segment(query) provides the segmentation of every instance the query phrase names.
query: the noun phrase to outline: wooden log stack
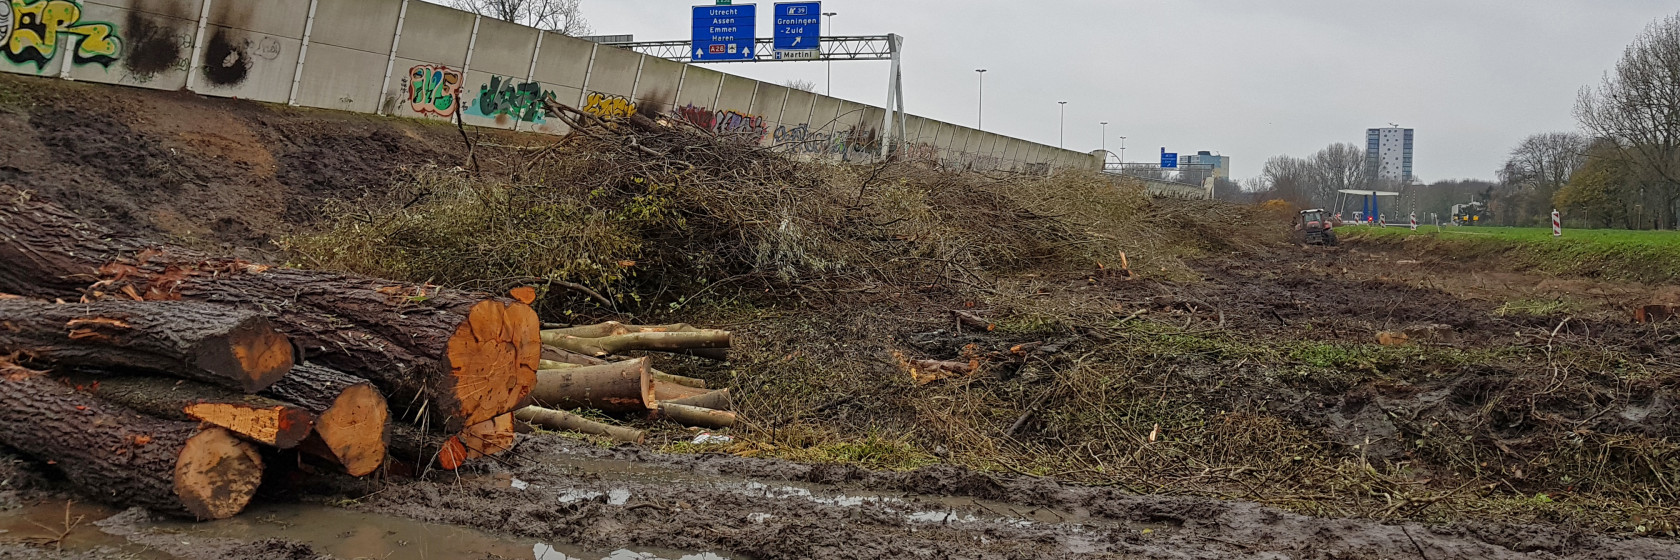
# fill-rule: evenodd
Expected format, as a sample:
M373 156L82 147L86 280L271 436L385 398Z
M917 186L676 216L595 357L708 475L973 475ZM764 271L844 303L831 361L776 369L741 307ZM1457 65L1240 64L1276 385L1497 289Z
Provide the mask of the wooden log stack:
M668 419L686 426L732 428L736 420L728 390L710 391L703 380L660 372L647 357L610 361L623 353L664 352L726 361L731 333L679 325L642 326L611 323L545 331L531 306L537 292L521 287L506 297L343 274L269 266L119 235L15 189L0 184L0 442L55 467L92 498L200 519L223 519L243 511L263 477L265 453L296 454L296 460L358 476L452 470L512 450L520 423L641 443L647 434L564 410L587 409L631 419Z

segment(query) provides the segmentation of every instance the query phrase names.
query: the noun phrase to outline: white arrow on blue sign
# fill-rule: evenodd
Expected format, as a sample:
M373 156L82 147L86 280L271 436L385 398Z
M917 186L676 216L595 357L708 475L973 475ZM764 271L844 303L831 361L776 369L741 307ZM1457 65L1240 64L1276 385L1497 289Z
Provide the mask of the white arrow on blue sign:
M777 58L816 58L820 54L821 22L822 13L821 2L786 2L775 4L774 21L774 48Z
M697 61L753 60L756 40L756 4L715 6L694 6L692 43L693 47L692 58Z

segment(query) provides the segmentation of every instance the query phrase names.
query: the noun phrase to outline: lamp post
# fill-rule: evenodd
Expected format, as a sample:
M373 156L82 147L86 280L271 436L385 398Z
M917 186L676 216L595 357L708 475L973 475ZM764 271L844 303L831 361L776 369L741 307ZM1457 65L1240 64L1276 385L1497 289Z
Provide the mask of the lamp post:
M827 72L828 76L827 81L827 95L832 96L832 58L829 58L827 62ZM828 17L828 26L830 35L833 35L832 18L837 15L837 12L825 12L821 15ZM819 43L819 50L820 48L820 41Z
M1068 101L1060 101L1058 102L1061 107L1061 119L1058 148L1065 149L1065 108Z
M1110 122L1105 121L1099 122L1102 126L1102 150L1104 153L1105 162L1104 166L1106 169L1106 163L1108 160L1110 154L1106 148L1106 128Z
M978 103L977 130L983 130L983 109L984 75L988 70L983 68L974 70L979 74L979 96Z
M1120 155L1120 163L1123 169L1124 163L1125 140L1128 138L1124 136L1118 138L1121 140Z

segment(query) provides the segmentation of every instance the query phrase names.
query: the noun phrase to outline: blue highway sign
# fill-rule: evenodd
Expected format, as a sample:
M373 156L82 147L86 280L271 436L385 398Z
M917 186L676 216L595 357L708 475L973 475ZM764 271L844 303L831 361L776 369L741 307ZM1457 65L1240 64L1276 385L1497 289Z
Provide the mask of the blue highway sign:
M694 6L692 45L694 60L716 61L721 60L753 60L756 39L756 4L737 5Z
M1178 154L1166 152L1164 146L1162 149L1160 167L1165 168L1177 168L1179 163Z
M820 53L821 25L822 10L820 2L775 3L774 22L774 48L777 59L819 58Z

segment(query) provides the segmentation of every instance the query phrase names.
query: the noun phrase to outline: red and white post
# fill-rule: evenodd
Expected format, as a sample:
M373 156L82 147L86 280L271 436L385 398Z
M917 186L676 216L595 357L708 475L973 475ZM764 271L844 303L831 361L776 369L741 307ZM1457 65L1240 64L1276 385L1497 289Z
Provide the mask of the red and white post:
M1410 228L1413 232L1418 230L1418 222L1416 214L1412 213L1410 216Z
M1563 232L1561 224L1561 215L1558 211L1554 209L1552 216L1553 234L1554 238L1559 238L1562 236Z

